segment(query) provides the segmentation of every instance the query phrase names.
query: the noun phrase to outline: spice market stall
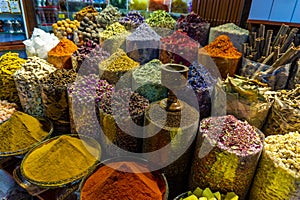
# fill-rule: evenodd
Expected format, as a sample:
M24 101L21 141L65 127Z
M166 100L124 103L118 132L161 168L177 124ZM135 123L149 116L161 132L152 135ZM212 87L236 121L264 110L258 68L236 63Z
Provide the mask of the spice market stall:
M25 41L28 58L22 59L18 54L9 52L0 57L0 169L9 174L20 190L16 198L21 194L26 198L46 200L106 200L110 199L201 200L299 199L299 136L300 52L298 28L282 25L278 33L261 25L258 31L244 29L235 24L228 23L215 27L207 20L189 10L188 2L179 0L173 1L134 1L129 2L113 1L104 9L88 6L77 12L72 19L53 21L53 35L36 28L32 37ZM174 15L173 11L186 12L180 16ZM3 193L0 179L0 198Z

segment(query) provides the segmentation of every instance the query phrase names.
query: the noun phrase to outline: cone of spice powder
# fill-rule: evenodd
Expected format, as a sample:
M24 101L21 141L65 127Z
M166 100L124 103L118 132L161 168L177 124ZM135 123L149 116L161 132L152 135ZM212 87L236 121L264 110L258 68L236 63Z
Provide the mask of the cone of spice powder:
M82 177L86 175L101 157L101 148L97 141L89 137L81 135L61 135L63 136L58 136L45 141L31 150L24 158L21 164L21 172L25 179L34 184L40 187L57 187L65 185L81 179Z
M224 35L220 35L212 42L208 45L203 48L200 48L198 52L199 52L198 57L198 62L204 65L205 66L210 66L206 64L212 59L215 63L219 70L221 75L224 80L228 75L233 76L241 63L242 53L238 52L238 50L233 45L228 36Z
M200 187L203 188L208 187L214 191L219 191L223 193L230 192L235 192L241 199L245 199L247 193L251 183L261 153L263 148L263 144L264 136L259 130L253 127L246 122L241 121L230 115L225 116L207 118L201 121L200 133L198 136L190 177L190 188Z
M104 165L100 164L88 178L81 183L81 189L80 200L107 200L111 199L146 200L167 200L167 185L166 181L163 176L155 172L151 172L144 163L131 161L122 161L118 162L112 162Z
M60 41L57 45L48 52L48 62L52 64L57 68L60 69L64 68L67 69L71 69L72 67L71 55L75 52L78 48L72 41L66 38L64 38L60 40Z

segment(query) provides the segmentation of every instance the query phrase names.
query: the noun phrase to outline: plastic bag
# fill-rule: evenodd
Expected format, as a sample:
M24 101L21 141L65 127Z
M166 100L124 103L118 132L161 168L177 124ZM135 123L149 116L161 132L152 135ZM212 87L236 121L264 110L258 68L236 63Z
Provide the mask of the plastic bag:
M46 60L48 56L47 55L49 51L59 43L59 39L53 34L47 33L41 29L35 27L31 38L22 42L25 44L27 56L37 56L41 58Z

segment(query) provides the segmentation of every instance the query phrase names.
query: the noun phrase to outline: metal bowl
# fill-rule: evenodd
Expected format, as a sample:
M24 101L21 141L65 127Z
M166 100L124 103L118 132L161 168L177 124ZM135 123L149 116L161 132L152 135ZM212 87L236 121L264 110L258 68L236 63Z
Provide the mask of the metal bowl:
M99 151L99 153L98 157L94 163L86 170L82 171L82 173L64 180L55 181L51 182L43 182L31 179L31 178L26 176L24 172L24 163L30 154L36 150L58 138L62 136L57 136L49 139L45 141L29 151L25 156L21 164L20 171L21 169L21 174L24 178L26 180L31 183L40 187L47 188L67 187L76 183L77 183L86 175L92 170L94 169L94 167L99 161L101 157L101 148L100 144L93 138L88 136L83 135L71 134L67 136L69 136L81 139L88 143L92 146L96 147Z
M95 166L94 167L94 168L88 175L83 178L79 186L79 191L82 191L83 188L85 183L92 174L93 174L100 168L107 164L118 162L135 162L139 164L142 164L146 166L152 165L154 164L142 158L127 156L122 156L120 157L110 158L106 160L103 161ZM163 200L167 200L168 199L169 191L168 183L166 178L164 174L157 171L152 171L154 172L151 172L156 178L161 184L158 185L161 191L164 191L163 196ZM81 193L80 195L80 200L82 200Z
M38 145L42 142L50 137L53 132L53 126L52 122L48 119L43 117L36 117L40 122L42 125L42 129L49 133L45 136L39 141L33 144L32 144L25 148L17 150L18 151L0 152L0 159L1 157L18 156L22 156L27 152L33 148ZM0 125L1 127L1 123Z

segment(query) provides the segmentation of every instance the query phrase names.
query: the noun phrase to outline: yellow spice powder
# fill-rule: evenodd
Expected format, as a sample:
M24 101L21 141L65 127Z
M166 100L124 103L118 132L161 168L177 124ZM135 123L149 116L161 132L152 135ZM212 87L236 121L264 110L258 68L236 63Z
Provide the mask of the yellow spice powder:
M12 115L8 121L6 121L0 125L0 152L13 152L25 149L38 142L39 142L48 135L47 131L43 129L43 124L41 124L39 120L23 112L17 111Z
M43 183L48 182L53 182L62 181L73 178L77 176L83 176L87 171L90 167L92 167L100 156L100 149L96 147L91 146L81 139L66 135L63 135L41 146L34 150L24 159L22 164L24 176L34 181Z

